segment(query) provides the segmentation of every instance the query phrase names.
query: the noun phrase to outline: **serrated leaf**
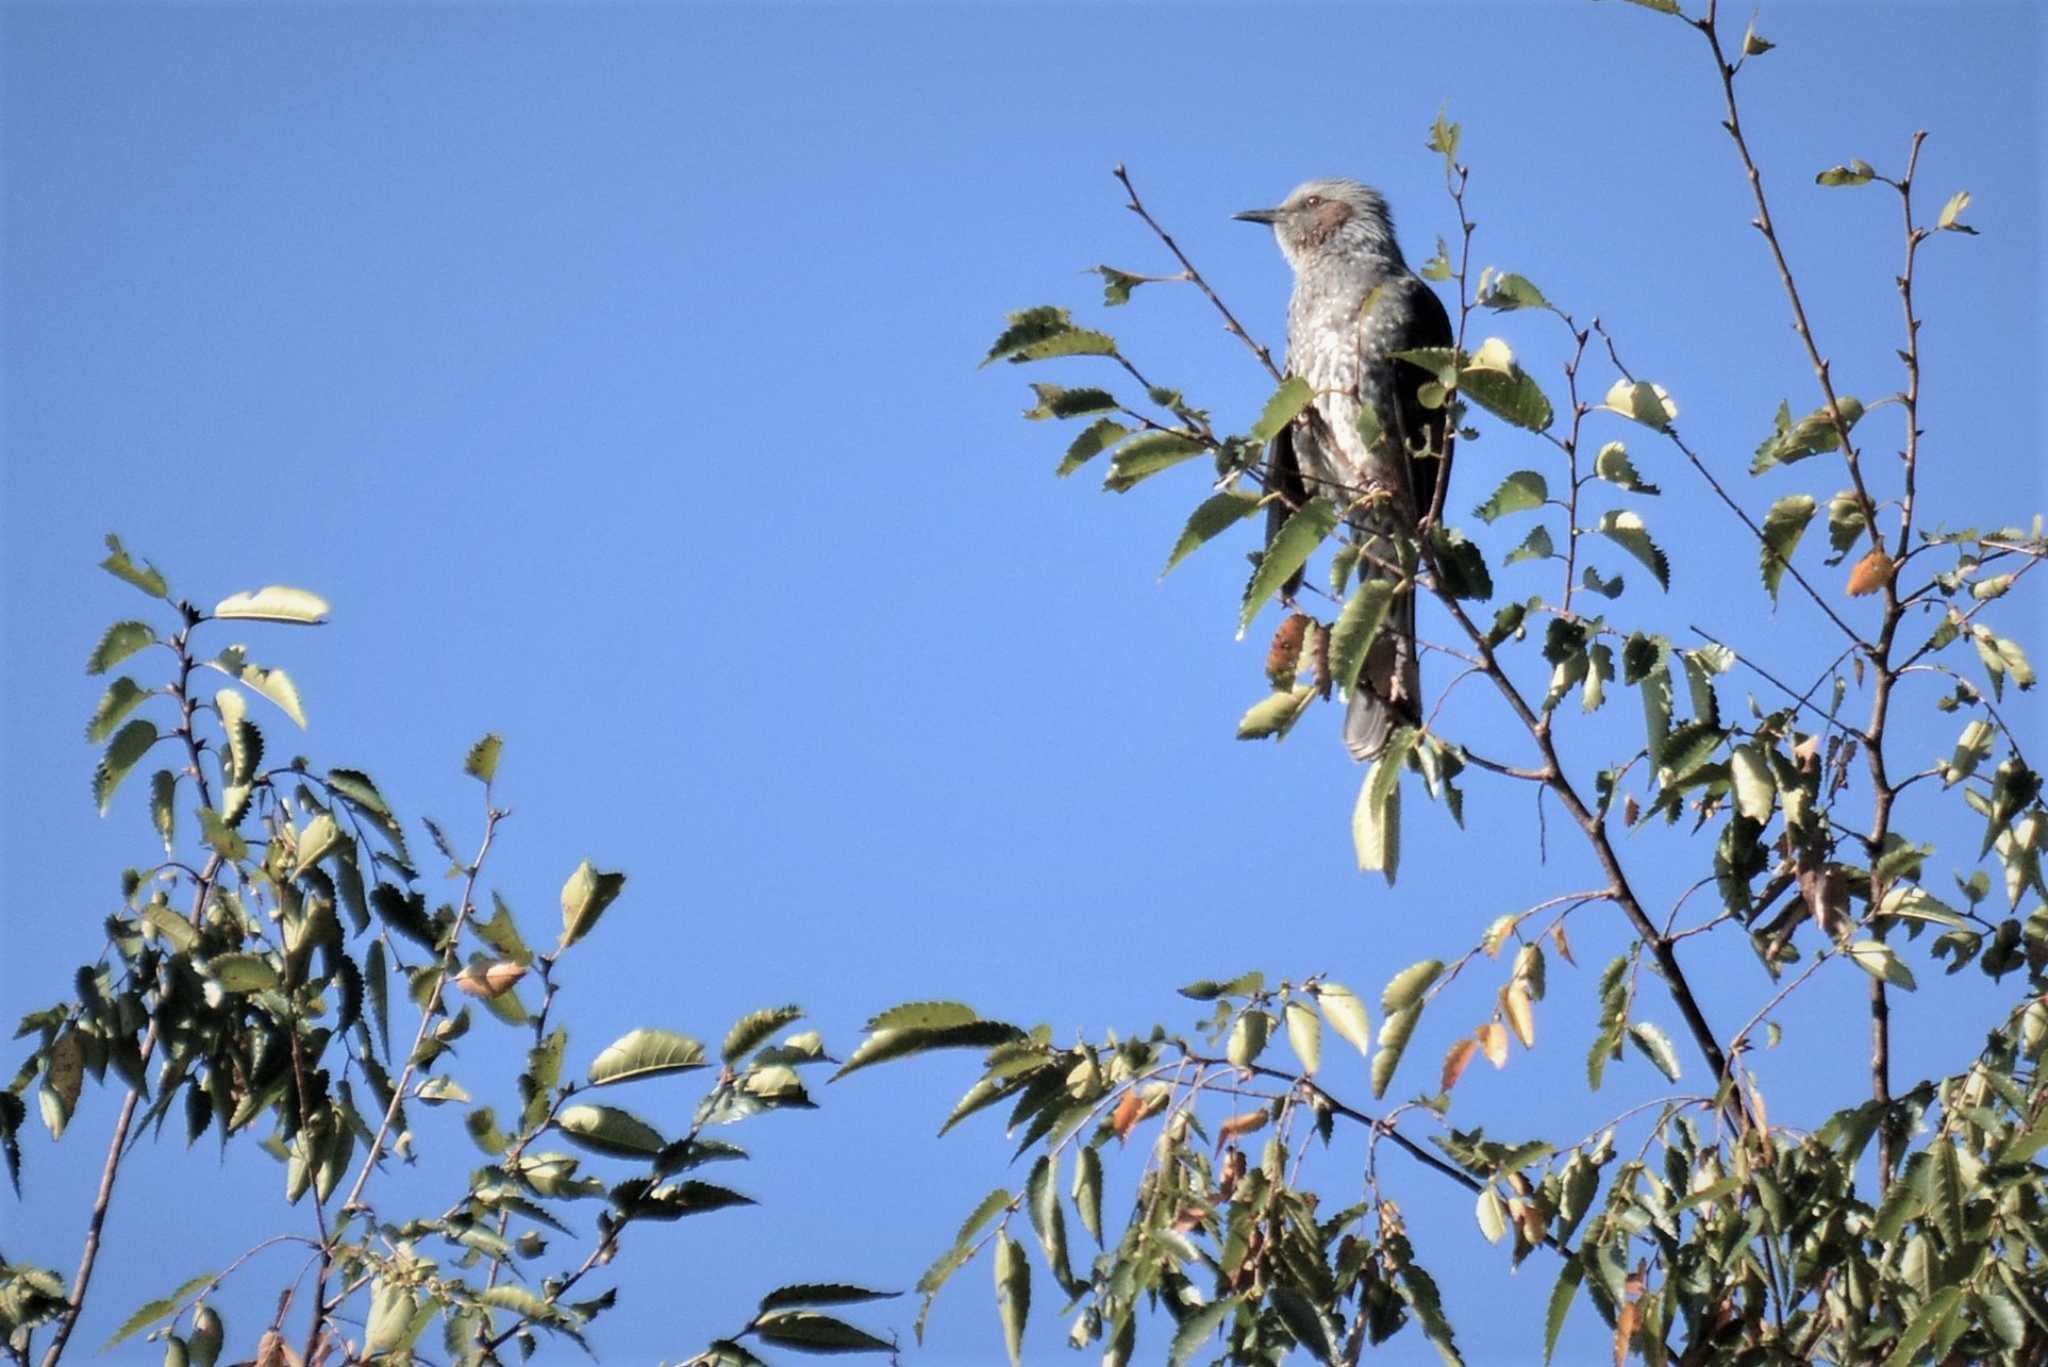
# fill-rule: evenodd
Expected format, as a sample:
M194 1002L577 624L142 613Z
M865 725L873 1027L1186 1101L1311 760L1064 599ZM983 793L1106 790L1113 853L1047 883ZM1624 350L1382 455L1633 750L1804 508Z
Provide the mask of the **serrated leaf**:
M111 624L87 659L86 672L93 675L103 674L116 664L157 641L156 633L146 622L126 620Z
M1200 440L1174 432L1148 432L1125 443L1116 450L1104 482L1105 489L1116 492L1126 492L1143 480L1206 453L1210 448Z
M1388 984L1383 993L1381 1005L1383 1012L1392 1014L1417 1005L1442 974L1444 966L1440 960L1428 959L1416 963L1398 973Z
M587 859L582 861L566 882L561 893L563 924L561 947L566 949L589 933L603 913L622 891L626 881L625 873L600 871Z
M1840 436L1829 410L1824 406L1793 423L1787 405L1781 402L1775 421L1774 432L1756 448L1750 471L1754 476L1779 465L1795 463L1815 455L1837 450L1840 446ZM1841 395L1836 402L1845 428L1852 429L1864 414L1864 404L1853 395Z
M794 1004L751 1012L736 1023L729 1031L721 1047L721 1060L728 1065L733 1065L771 1037L775 1032L803 1015L802 1008Z
M1498 1244L1506 1232L1506 1212L1494 1188L1489 1184L1481 1189L1475 1205L1475 1216L1481 1232L1489 1243Z
M1583 1278L1583 1267L1576 1253L1565 1259L1548 1301L1545 1318L1544 1362L1547 1366L1554 1356L1557 1343L1572 1304Z
M151 562L145 561L140 567L132 559L117 535L109 533L103 542L109 549L109 556L100 563L100 568L146 593L160 599L168 599L168 588L164 577Z
M305 590L284 586L266 586L259 589L234 594L216 604L210 615L217 619L257 620L294 624L321 624L331 610L329 604L322 598Z
M1366 1057L1371 1053L1371 1024L1365 1004L1349 989L1337 983L1325 981L1316 988L1315 997L1318 1007L1333 1030Z
M1970 204L1972 195L1967 191L1959 191L1947 200L1937 219L1937 229L1960 232L1967 234L1975 234L1975 229L1958 221L1960 215Z
M278 707L303 730L308 726L296 686L284 670L260 665L248 660L243 646L231 646L220 653L215 659L204 662L206 666L235 679Z
M1880 941L1864 940L1847 945L1846 951L1857 964L1874 977L1907 990L1914 990L1917 985L1910 970L1889 946Z
M277 987L282 982L277 968L263 955L237 952L214 956L206 965L208 974L229 992L248 993L263 991Z
M1497 311L1549 307L1549 302L1538 288L1524 276L1510 272L1504 272L1491 278L1489 287L1478 302L1484 306Z
M1826 169L1816 175L1816 183L1829 187L1841 187L1858 186L1869 183L1875 177L1875 171L1868 163L1859 158Z
M1503 557L1502 565L1509 565L1524 561L1551 558L1555 553L1553 539L1547 527L1539 523L1533 527L1520 543Z
M667 1142L653 1126L630 1113L616 1107L595 1105L575 1105L564 1109L555 1118L555 1125L574 1142L596 1153L623 1158L652 1158L663 1150Z
M1066 309L1049 306L1041 306L1009 314L1009 325L998 338L981 364L985 366L998 359L1006 359L1014 363L1071 355L1114 354L1115 342L1103 333L1075 328Z
M704 1067L708 1062L702 1042L667 1030L640 1028L632 1031L604 1049L589 1065L588 1080L591 1086L604 1086Z
M1217 1331L1234 1308L1234 1301L1224 1300L1189 1310L1180 1322L1170 1343L1167 1358L1168 1367L1185 1367Z
M1763 583L1775 604L1784 571L1817 508L1816 499L1804 493L1787 496L1774 503L1765 517L1762 530L1761 567Z
M1275 692L1246 710L1236 727L1236 739L1253 740L1284 736L1318 696L1315 686L1303 684L1286 691Z
M155 726L150 720L137 718L128 722L117 732L96 767L93 784L94 799L100 815L105 816L115 790L160 737Z
M997 1235L994 1269L998 1311L1006 1348L1012 1367L1020 1367L1023 1334L1028 1320L1030 1304L1030 1270L1028 1260L1021 1245L1004 1231Z
M88 742L97 744L107 739L122 719L153 695L153 691L142 688L124 676L114 679L97 706L87 728L86 735Z
M1595 472L1599 478L1624 490L1649 495L1661 494L1661 488L1643 479L1629 457L1624 443L1615 441L1604 444L1595 457Z
M1631 1040L1636 1046L1669 1081L1679 1081L1681 1070L1678 1055L1668 1036L1657 1025L1644 1021L1629 1023L1628 1033Z
M756 1321L751 1331L765 1343L805 1353L832 1354L855 1352L894 1353L896 1345L831 1316L807 1310L791 1310L763 1316Z
M1319 1071L1321 1063L1321 1020L1315 1011L1300 1001L1289 1001L1284 1005L1283 1016L1290 1047L1306 1073L1312 1075Z
M1262 500L1255 493L1227 490L1213 495L1195 509L1160 574L1168 574L1191 553L1240 521L1258 511Z
M1772 814L1776 790L1774 781L1762 747L1756 743L1748 743L1735 748L1730 757L1730 773L1738 811L1745 817L1760 824L1768 823Z
M1541 507L1548 498L1547 482L1541 473L1531 470L1517 470L1506 476L1487 501L1474 508L1473 515L1490 524L1505 515Z
M1287 378L1272 396L1248 434L1251 440L1262 445L1269 442L1291 423L1314 399L1314 391L1308 381L1298 376Z
M1082 1145L1077 1155L1071 1195L1083 1226L1099 1245L1103 1245L1101 1214L1104 1177L1100 1151L1091 1145Z
M1383 1098L1422 1013L1420 1005L1389 1014L1382 1024L1378 1039L1378 1048L1371 1061L1371 1081L1375 1098Z
M1131 429L1112 419L1101 418L1083 430L1070 445L1056 471L1057 477L1066 477L1106 450L1113 448L1131 434Z
M1553 407L1539 385L1513 359L1506 345L1498 339L1489 338L1472 356L1458 378L1459 392L1493 415L1523 429L1540 432L1549 429L1554 419Z
M1338 524L1337 510L1327 498L1317 496L1291 514L1265 550L1248 584L1241 609L1237 635L1239 640L1260 610L1285 583L1298 571Z
M1394 580L1382 577L1363 578L1346 603L1331 631L1329 654L1332 677L1336 685L1347 694L1356 686L1358 675L1374 640L1384 624L1396 586Z
M875 1064L938 1050L958 1048L988 1049L1025 1038L1024 1033L1012 1025L997 1021L975 1020L950 1026L885 1028L869 1034L834 1075L834 1080Z
M466 756L463 767L465 773L487 784L493 782L503 745L502 738L495 732L484 736L471 747Z
M1382 753L1364 779L1354 809L1351 826L1357 863L1361 872L1380 871L1390 886L1394 883L1398 869L1400 834L1400 788L1398 780L1402 760L1390 761L1389 753ZM1375 778L1384 779L1376 785Z
M1669 590L1669 562L1664 552L1654 543L1640 517L1631 510L1621 509L1604 512L1594 530L1621 546L1653 572L1662 588Z

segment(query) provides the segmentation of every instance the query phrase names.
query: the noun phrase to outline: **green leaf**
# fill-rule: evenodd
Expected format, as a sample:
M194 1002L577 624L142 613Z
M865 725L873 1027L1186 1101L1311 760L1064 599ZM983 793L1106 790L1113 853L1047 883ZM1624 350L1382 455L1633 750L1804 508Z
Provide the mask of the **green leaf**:
M1531 308L1549 308L1549 302L1538 288L1526 278L1516 273L1505 272L1491 278L1488 289L1476 302L1497 312Z
M104 539L110 553L106 559L100 562L100 568L154 597L161 599L168 599L168 584L153 563L145 561L139 568L124 547L119 537L110 533ZM1962 198L1967 202L1967 194Z
M865 1027L868 1032L907 1029L942 1029L971 1024L981 1019L973 1007L963 1003L946 1001L922 1001L905 1003L885 1010L870 1018Z
M175 798L176 776L170 770L159 770L152 776L150 805L152 824L168 853L174 848L175 826Z
M1484 1238L1490 1243L1498 1244L1506 1232L1506 1212L1494 1188L1489 1184L1481 1189L1475 1207L1475 1217Z
M1104 1177L1099 1149L1084 1144L1078 1151L1071 1194L1082 1224L1099 1246L1103 1245L1101 1214Z
M1503 566L1529 560L1540 560L1553 557L1555 553L1554 543L1548 528L1540 523L1532 527L1521 543L1503 556Z
M1132 291L1140 285L1152 282L1151 278L1126 272L1104 265L1099 265L1090 269L1104 279L1104 306L1109 307L1121 306L1129 302Z
M1266 549L1247 586L1241 610L1237 636L1240 640L1253 619L1279 588L1298 571L1337 525L1340 517L1328 498L1317 496L1291 514Z
M1270 1034L1271 1016L1260 1010L1247 1010L1238 1015L1226 1047L1226 1057L1234 1065L1241 1068L1249 1068L1263 1052Z
M1115 446L1131 433L1131 429L1109 418L1102 418L1083 430L1070 445L1056 472L1057 477L1065 477L1077 470L1098 454Z
M1236 732L1237 740L1251 740L1284 736L1305 712L1316 696L1316 689L1311 685L1299 685L1289 691L1276 692L1249 708L1239 721Z
M1880 941L1864 940L1848 945L1846 951L1858 965L1874 977L1907 990L1914 990L1917 985L1909 969L1889 946Z
M1321 1063L1321 1019L1313 1009L1298 1001L1289 1001L1284 1005L1283 1014L1289 1045L1307 1074L1312 1075L1319 1071Z
M277 987L282 980L278 971L266 956L250 953L229 953L214 956L206 965L208 974L228 992L249 993L263 991Z
M893 1353L897 1348L893 1342L879 1338L839 1319L809 1310L791 1310L761 1317L753 1325L752 1332L765 1343L805 1353L822 1354L865 1352Z
M97 706L87 728L86 740L96 744L106 740L120 721L153 694L152 690L145 690L124 675L113 681Z
M1294 420L1314 399L1314 391L1308 381L1298 376L1286 379L1269 400L1248 434L1251 440L1262 445L1272 440Z
M1553 407L1539 385L1516 362L1506 344L1498 338L1489 338L1472 354L1458 379L1460 392L1497 417L1526 430L1547 431L1554 419Z
M1623 378L1616 380L1606 396L1601 407L1659 431L1667 431L1677 416L1678 408L1661 385Z
M1541 473L1530 470L1518 470L1507 475L1488 500L1473 509L1474 515L1489 524L1508 514L1541 507L1548 498L1547 482Z
M1677 1082L1680 1076L1680 1061L1671 1040L1659 1027L1649 1022L1637 1021L1628 1026L1629 1037L1636 1046L1669 1081Z
M1730 774L1738 811L1745 817L1762 825L1770 821L1776 790L1774 780L1762 746L1756 743L1748 743L1735 748L1730 757Z
M1553 1359L1557 1342L1584 1275L1583 1266L1577 1253L1565 1259L1549 1299L1545 1319L1544 1361L1546 1365Z
M305 590L284 586L266 586L257 590L240 592L220 601L209 615L218 619L256 620L293 624L322 624L330 611L329 604L322 598Z
M110 625L89 657L86 666L86 673L94 675L101 674L158 639L153 629L146 622L128 620L116 622Z
M1775 421L1774 430L1755 450L1750 473L1757 475L1779 465L1795 463L1815 455L1840 449L1840 437L1829 411L1824 405L1795 423L1791 421L1788 404L1781 402ZM1864 414L1864 405L1854 395L1841 395L1836 401L1845 427L1852 429Z
M1828 563L1837 564L1865 533L1867 521L1862 503L1853 490L1846 490L1833 495L1828 506L1828 524L1830 547L1834 554Z
M1033 1166L1026 1183L1026 1209L1055 1280L1071 1292L1076 1288L1069 1258L1063 1211L1057 1188L1057 1169L1054 1156L1049 1153L1040 1155Z
M1400 834L1400 797L1399 774L1406 755L1390 763L1393 748L1390 743L1389 750L1376 759L1361 785L1352 818L1352 831L1357 862L1361 872L1381 871L1390 886L1394 883L1398 869Z
M932 1051L956 1048L988 1049L1025 1038L1024 1033L1014 1026L998 1021L975 1020L970 1022L938 1027L902 1027L881 1029L870 1034L834 1076L834 1080L875 1064Z
M667 1143L655 1128L632 1114L615 1107L595 1105L576 1105L563 1109L554 1122L572 1141L593 1152L621 1158L650 1158L660 1153Z
M1217 1331L1234 1308L1235 1301L1223 1300L1190 1310L1182 1319L1171 1341L1167 1357L1168 1367L1185 1367Z
M1661 494L1661 488L1644 480L1631 461L1624 443L1615 441L1604 444L1595 457L1595 473L1603 480L1627 491L1650 495Z
M495 732L486 735L473 745L468 752L463 766L465 773L487 784L493 782L503 745L502 738Z
M1265 979L1262 971L1254 970L1229 980L1200 980L1177 989L1178 994L1191 1000L1210 1001L1225 997L1250 996L1264 991Z
M1149 477L1204 454L1210 448L1200 440L1174 432L1147 432L1122 445L1113 456L1103 487L1114 492L1125 492Z
M1389 1014L1382 1024L1378 1040L1378 1049L1371 1061L1371 1081L1375 1098L1383 1098L1422 1013L1422 1007L1418 1005Z
M729 1031L721 1047L721 1060L728 1065L737 1064L743 1057L768 1040L776 1031L802 1017L803 1009L795 1004L755 1011L740 1019Z
M1416 963L1401 971L1389 982L1383 993L1381 1005L1383 1012L1390 1015L1419 1005L1428 989L1434 985L1443 972L1444 966L1440 960L1428 959Z
M1942 1331L1949 1320L1958 1310L1964 1291L1962 1285L1950 1285L1930 1296L1900 1336L1892 1353L1885 1359L1883 1367L1908 1367L1917 1360L1922 1349Z
M1329 655L1332 678L1347 695L1356 686L1359 673L1375 638L1384 624L1396 587L1396 581L1383 577L1362 578L1345 605L1331 631Z
M303 730L308 725L295 684L283 670L265 667L248 660L243 646L230 646L204 665L236 680L276 705Z
M1784 571L1817 508L1816 500L1810 495L1801 493L1782 498L1772 505L1764 520L1762 532L1761 563L1763 583L1775 604Z
M115 735L95 769L93 793L97 808L102 817L106 814L115 790L160 737L154 724L146 719L137 718L126 723Z
M1115 341L1102 333L1075 328L1066 309L1049 306L1040 306L1008 315L1009 325L998 338L981 364L985 366L1000 358L1016 363L1062 356L1091 354L1108 355L1115 353Z
M1006 1348L1012 1367L1020 1367L1023 1334L1027 1323L1030 1305L1030 1267L1023 1248L1006 1231L997 1235L994 1271L998 1310Z
M1959 191L1947 200L1937 220L1937 229L1958 232L1973 235L1977 232L1974 228L1959 222L1959 217L1972 201L1969 191Z
M704 1067L707 1062L705 1047L699 1041L667 1030L642 1028L633 1030L603 1050L589 1065L588 1080L591 1086L603 1086Z
M564 885L561 895L563 917L562 948L566 949L589 933L603 913L622 891L626 881L625 873L598 871L588 859L582 861Z
M1485 557L1481 549L1455 528L1439 526L1431 529L1430 542L1435 554L1441 589L1458 599L1484 601L1492 596L1493 586Z
M803 1283L783 1286L771 1291L760 1300L759 1309L763 1312L790 1307L851 1304L898 1298L902 1292L879 1291L843 1283Z
M1063 419L1114 410L1119 406L1116 399L1108 390L1092 387L1070 389L1053 383L1034 383L1032 387L1039 400L1038 404L1022 414L1028 420Z
M1609 510L1601 516L1595 530L1621 546L1651 570L1662 587L1668 591L1670 571L1668 559L1650 537L1640 517L1631 510Z
M1240 521L1258 511L1262 505L1260 496L1253 493L1227 490L1213 495L1196 508L1171 553L1161 575L1169 573L1191 553Z
M179 1308L183 1297L213 1279L214 1275L209 1273L190 1279L168 1296L145 1303L132 1313L120 1326L100 1351L105 1352L157 1321L166 1318Z
M1830 187L1841 187L1858 186L1869 183L1875 177L1875 171L1868 163L1860 159L1852 159L1849 163L1836 165L1817 174L1816 181L1819 185Z
M1314 989L1315 998L1323 1015L1336 1033L1358 1050L1362 1057L1370 1056L1371 1050L1371 1024L1365 1004L1349 989L1337 983L1325 981Z

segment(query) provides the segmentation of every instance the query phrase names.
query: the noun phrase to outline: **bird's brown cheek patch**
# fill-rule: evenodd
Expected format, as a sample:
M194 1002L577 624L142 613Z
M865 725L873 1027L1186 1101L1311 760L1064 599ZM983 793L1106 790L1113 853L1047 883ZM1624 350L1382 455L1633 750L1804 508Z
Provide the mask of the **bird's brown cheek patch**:
M1328 241L1352 216L1351 206L1340 201L1332 200L1317 207L1309 216L1303 228L1300 243L1303 247L1317 247Z

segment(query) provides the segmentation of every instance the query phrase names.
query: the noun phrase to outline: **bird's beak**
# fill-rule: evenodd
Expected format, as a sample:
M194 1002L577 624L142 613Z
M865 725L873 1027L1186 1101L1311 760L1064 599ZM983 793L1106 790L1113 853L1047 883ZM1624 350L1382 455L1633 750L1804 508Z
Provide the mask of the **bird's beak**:
M1279 211L1275 209L1255 209L1237 213L1232 216L1235 220L1268 225L1275 223Z

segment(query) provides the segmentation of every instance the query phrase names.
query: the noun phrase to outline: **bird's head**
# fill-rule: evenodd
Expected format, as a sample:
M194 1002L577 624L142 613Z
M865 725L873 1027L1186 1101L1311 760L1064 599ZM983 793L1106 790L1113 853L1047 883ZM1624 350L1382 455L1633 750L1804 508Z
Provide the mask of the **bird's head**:
M1386 202L1378 191L1352 179L1332 178L1307 181L1295 189L1278 208L1250 210L1236 214L1237 220L1270 225L1284 255L1297 272L1306 262L1328 255L1371 257L1397 263L1401 260Z

